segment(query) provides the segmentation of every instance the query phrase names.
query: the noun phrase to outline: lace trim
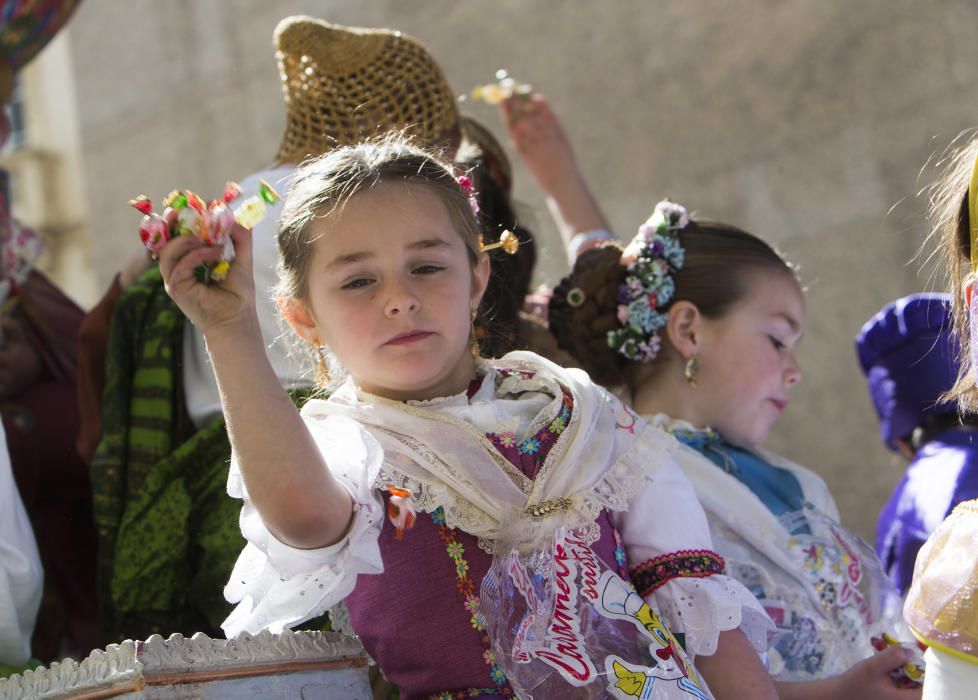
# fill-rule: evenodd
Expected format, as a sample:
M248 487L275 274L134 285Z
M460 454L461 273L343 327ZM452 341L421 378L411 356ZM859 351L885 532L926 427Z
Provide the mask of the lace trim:
M676 578L703 578L722 573L725 565L724 558L711 550L682 550L677 552L668 553L646 561L631 570L630 575L632 582L641 596L646 597L667 582Z
M536 521L524 520L525 530L531 538L535 535L548 536L561 526L576 530L586 544L592 544L600 535L600 527L596 521L602 510L625 511L633 497L641 490L642 483L653 471L659 459L672 457L680 445L672 438L652 427L642 431L634 442L595 484L565 496L573 500L574 507L566 512L554 513L552 517ZM464 496L443 482L421 481L399 472L394 464L384 463L378 476L378 484L391 485L412 491L417 511L431 513L440 507L444 512L446 525L466 532L478 538L480 548L490 554L494 553L494 541L500 534L500 523L497 518L475 506Z

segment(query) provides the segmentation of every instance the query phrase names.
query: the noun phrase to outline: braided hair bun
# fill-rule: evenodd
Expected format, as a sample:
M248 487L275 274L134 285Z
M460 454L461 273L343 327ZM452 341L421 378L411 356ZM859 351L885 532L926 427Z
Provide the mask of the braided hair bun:
M564 277L554 290L549 305L549 328L559 347L574 356L595 382L608 386L624 384L624 370L627 359L608 346L607 333L620 326L617 316L617 291L626 274L626 269L619 263L623 249L618 243L609 243L586 251L578 258L570 275Z

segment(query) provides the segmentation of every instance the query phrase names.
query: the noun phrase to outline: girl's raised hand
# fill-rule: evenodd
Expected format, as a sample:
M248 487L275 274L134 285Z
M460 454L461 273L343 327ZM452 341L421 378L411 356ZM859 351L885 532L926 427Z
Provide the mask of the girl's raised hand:
M179 236L167 242L159 252L160 268L166 291L192 323L204 334L225 328L232 329L247 324L257 327L252 259L252 232L235 223L230 233L235 249L235 259L231 262L227 277L221 282L204 283L197 278L196 269L203 264L211 264L220 260L221 247L209 246L196 236Z
M514 148L545 192L550 192L568 171L573 172L576 168L573 151L559 120L553 112L547 99L539 92L528 95L512 95L499 103L504 123Z

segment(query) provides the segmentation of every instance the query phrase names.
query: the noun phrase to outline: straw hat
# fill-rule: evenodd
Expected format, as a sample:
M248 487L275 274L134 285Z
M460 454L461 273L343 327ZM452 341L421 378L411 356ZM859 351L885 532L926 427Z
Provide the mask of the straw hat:
M275 30L274 39L287 112L287 124L277 156L280 163L297 163L311 155L318 155L337 146L351 144L399 128L426 146L445 146L454 152L460 141L459 115L455 96L436 62L419 41L393 30L344 27L306 16L293 16L282 20Z

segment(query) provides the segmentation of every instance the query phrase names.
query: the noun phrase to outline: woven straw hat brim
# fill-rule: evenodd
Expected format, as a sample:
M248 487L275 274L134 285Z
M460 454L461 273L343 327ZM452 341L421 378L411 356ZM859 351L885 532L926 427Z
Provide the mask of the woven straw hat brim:
M344 27L310 17L296 16L287 18L278 24L274 37L287 112L287 124L278 153L278 162L299 162L309 156L318 155L338 146L354 144L393 130L403 130L406 135L427 147L458 143L459 115L455 96L437 63L420 42L400 32L390 30Z

